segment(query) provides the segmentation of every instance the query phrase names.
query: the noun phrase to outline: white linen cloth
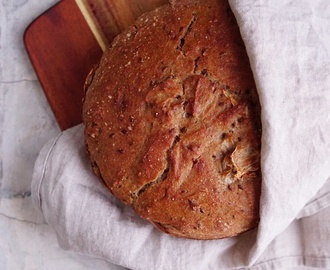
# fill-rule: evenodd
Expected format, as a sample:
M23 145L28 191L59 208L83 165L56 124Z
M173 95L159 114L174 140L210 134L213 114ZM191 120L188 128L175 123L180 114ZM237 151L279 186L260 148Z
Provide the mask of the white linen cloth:
M208 241L189 240L172 237L160 232L147 222L139 218L131 208L122 204L103 188L91 171L84 147L83 129L81 125L62 133L43 148L36 163L32 184L32 195L36 204L43 213L45 219L55 230L61 247L105 259L117 264L133 269L274 269L302 266L330 268L330 44L330 2L326 0L277 0L231 0L230 4L235 14L249 55L259 94L262 108L262 152L261 165L263 177L260 211L261 219L258 228L233 238Z

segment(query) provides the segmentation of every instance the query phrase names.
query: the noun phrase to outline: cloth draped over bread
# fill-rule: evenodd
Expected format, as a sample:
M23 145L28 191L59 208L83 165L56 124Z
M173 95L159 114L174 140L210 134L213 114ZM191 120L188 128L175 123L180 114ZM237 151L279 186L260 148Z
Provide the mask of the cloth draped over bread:
M330 6L326 0L309 1L287 0L274 1L230 0L230 4L238 23L250 61L259 96L261 107L262 137L261 162L262 182L260 205L260 222L258 227L236 237L207 241L182 239L167 235L159 231L146 221L139 218L131 208L118 201L97 179L91 169L84 143L83 125L79 125L62 133L43 148L36 162L32 185L32 195L36 204L42 212L46 221L54 228L62 248L101 258L132 269L266 269L304 265L323 268L330 268L330 252L328 246L330 234L330 157L330 46Z

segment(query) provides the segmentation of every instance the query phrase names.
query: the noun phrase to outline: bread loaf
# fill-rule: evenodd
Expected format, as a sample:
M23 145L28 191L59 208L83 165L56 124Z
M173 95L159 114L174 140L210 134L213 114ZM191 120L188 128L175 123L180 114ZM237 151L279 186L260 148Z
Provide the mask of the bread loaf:
M160 230L175 236L196 239L214 239L234 236L258 225L261 178L259 162L261 139L260 108L256 89L247 54L235 19L226 0L183 0L170 3L142 16L128 29L119 35L105 52L97 67L91 73L86 82L86 95L83 107L83 119L85 127L85 139L94 172L109 190L119 199L134 208L138 215L154 224Z

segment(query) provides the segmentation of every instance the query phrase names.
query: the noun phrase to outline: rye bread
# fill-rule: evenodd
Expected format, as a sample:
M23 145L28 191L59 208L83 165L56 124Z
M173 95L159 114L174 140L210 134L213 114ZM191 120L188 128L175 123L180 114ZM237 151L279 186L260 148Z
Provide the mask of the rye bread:
M85 139L94 172L109 190L124 203L131 205L140 216L154 224L157 228L169 234L192 239L213 239L234 236L257 226L259 219L259 202L261 181L260 164L261 129L259 101L247 54L234 16L226 0L191 1L186 0L173 2L141 16L131 27L119 35L105 52L97 67L90 74L86 82L86 95L83 107L83 119L85 127Z

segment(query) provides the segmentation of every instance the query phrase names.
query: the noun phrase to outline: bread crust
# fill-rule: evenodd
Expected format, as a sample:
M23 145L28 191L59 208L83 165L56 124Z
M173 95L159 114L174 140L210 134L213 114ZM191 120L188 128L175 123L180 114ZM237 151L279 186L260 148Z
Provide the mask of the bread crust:
M174 1L140 17L135 24L118 36L104 54L99 64L86 81L86 95L83 107L83 119L85 127L85 139L94 172L110 191L123 202L132 206L140 216L154 224L158 229L175 236L196 239L215 239L233 236L255 227L259 220L259 202L261 181L260 164L261 129L259 100L246 51L236 22L227 1L208 0L204 1Z

